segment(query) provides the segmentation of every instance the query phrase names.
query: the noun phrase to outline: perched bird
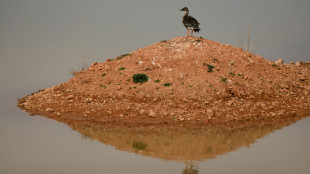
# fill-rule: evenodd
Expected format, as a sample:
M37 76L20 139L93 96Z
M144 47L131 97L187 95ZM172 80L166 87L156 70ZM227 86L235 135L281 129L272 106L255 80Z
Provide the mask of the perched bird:
M199 26L199 22L193 17L188 15L189 13L189 11L187 7L182 8L180 11L184 11L186 12L184 16L183 17L183 21L182 21L184 25L187 29L187 38L189 35L189 30L191 30L191 37L194 30L194 32L199 32L200 30Z

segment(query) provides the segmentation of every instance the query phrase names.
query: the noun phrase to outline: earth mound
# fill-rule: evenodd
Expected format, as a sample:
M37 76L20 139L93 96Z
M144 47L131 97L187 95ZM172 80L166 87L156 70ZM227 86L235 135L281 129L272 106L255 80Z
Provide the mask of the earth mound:
M18 106L33 115L42 115L58 119L89 120L105 123L109 122L131 124L185 123L224 124L273 119L280 119L285 117L304 116L310 116L310 63L295 63L286 64L267 60L260 56L252 54L241 49L202 38L192 37L177 37L173 39L162 41L127 54L122 55L113 59L109 59L103 63L94 63L86 70L78 73L68 81L50 88L41 90L19 100Z

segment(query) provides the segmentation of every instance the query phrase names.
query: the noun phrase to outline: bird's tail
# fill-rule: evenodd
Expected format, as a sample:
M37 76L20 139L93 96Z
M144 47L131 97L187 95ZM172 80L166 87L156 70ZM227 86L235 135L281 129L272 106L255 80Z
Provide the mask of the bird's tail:
M199 34L200 29L198 28L194 28L193 30L194 32L198 32Z

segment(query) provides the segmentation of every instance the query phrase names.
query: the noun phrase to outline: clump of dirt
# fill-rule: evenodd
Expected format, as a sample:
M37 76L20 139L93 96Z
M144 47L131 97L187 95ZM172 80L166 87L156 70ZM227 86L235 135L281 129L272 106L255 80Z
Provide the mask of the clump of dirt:
M133 124L186 123L199 123L204 124L241 122L299 116L310 116L310 63L295 63L285 64L280 61L275 62L267 60L260 56L254 55L239 48L209 40L195 37L178 37L173 39L159 42L152 45L118 57L113 60L109 59L103 63L93 63L88 70L82 71L68 81L50 88L41 90L19 100L18 106L31 114L48 116L56 119L91 120L105 123L109 122ZM136 84L132 76L138 77L144 81Z

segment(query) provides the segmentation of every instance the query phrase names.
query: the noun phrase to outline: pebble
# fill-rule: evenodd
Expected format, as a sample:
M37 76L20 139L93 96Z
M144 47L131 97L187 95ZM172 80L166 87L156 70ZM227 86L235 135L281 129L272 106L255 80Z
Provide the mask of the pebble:
M153 118L154 117L156 116L156 113L152 110L150 110L148 116Z
M255 96L254 95L250 95L249 98L250 99L255 99Z
M67 98L69 100L74 98L74 95L68 95Z
M48 108L44 111L49 112L53 112L55 111L51 108Z
M93 98L87 98L83 101L86 103L91 103L93 100Z
M274 116L273 117L277 115L277 114L273 112L269 113L272 115L270 116Z
M295 66L300 67L301 66L301 62L297 62L296 61Z
M186 103L190 102L189 101L188 99L184 98L181 100Z
M209 117L213 117L214 115L214 114L213 110L209 109L207 111L207 116Z
M301 81L305 81L307 78L304 76L299 76L299 80Z
M21 103L20 106L21 107L27 107L28 106L28 102L23 102L25 103Z
M274 63L279 64L283 64L284 63L283 59L279 59Z
M181 122L185 120L182 116L181 118L180 116L179 121L181 121Z
M142 115L146 113L147 112L143 109L142 108L139 112L140 115Z

